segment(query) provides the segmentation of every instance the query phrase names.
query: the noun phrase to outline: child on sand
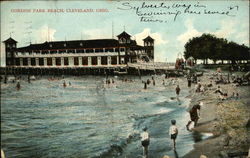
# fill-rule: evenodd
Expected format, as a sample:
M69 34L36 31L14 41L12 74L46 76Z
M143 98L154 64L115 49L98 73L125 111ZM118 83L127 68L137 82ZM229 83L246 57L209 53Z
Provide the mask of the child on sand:
M176 147L176 140L178 133L178 129L176 125L176 120L171 120L171 124L172 124L169 129L169 134L171 138L173 141L173 148L175 151Z

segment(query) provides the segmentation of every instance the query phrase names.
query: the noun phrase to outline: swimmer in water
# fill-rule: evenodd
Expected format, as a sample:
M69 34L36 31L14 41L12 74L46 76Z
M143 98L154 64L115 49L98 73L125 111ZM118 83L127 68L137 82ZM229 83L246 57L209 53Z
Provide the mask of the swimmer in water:
M65 88L67 86L65 81L64 80L63 87Z

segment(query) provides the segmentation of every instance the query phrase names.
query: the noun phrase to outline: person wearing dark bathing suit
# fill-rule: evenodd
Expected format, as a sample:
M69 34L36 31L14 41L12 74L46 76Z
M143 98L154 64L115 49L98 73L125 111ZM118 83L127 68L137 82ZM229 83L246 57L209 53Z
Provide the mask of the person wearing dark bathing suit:
M181 88L180 90L180 88L178 84L176 88L176 94L178 98Z
M197 125L200 115L201 104L202 105L204 104L201 102L198 104L194 105L190 111L189 110L190 118L191 119L186 126L187 130L189 130L189 127L192 122L194 122L194 127L197 126Z

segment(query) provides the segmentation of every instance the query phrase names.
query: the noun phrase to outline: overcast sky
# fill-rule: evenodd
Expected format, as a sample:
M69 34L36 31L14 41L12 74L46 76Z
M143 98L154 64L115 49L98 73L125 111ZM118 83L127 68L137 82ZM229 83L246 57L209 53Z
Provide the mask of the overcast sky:
M54 41L67 40L72 40L106 38L112 38L112 22L115 37L124 30L131 35L138 43L142 45L142 39L150 35L155 39L155 61L174 61L179 53L183 53L184 49L184 45L191 37L199 36L203 33L211 33L219 37L227 38L230 41L234 41L240 44L244 44L249 46L249 5L248 1L191 1L187 2L181 1L171 1L162 3L158 1L150 1L143 4L143 1L128 2L124 1L76 1L72 2L68 1L28 1L24 2L13 1L15 2L6 1L1 3L1 41L6 40L11 35L18 43L18 47L25 46L30 43L41 43L49 39ZM155 15L151 18L157 22L142 22L139 13L163 13L165 15ZM69 9L93 9L94 12L78 12L71 13ZM64 13L48 13L46 9L63 9ZM200 14L188 14L184 12L190 4L192 6L186 11L193 11L200 12ZM204 10L209 11L220 12L220 14L204 14ZM20 12L16 9L32 9L29 13ZM33 12L33 9L45 9L46 12ZM96 9L102 8L109 12L96 12ZM228 11L227 15L221 15L221 11L225 13ZM152 8L144 8L152 4ZM5 56L1 52L1 59ZM138 6L139 9L136 15L136 9ZM174 13L179 15L175 17Z

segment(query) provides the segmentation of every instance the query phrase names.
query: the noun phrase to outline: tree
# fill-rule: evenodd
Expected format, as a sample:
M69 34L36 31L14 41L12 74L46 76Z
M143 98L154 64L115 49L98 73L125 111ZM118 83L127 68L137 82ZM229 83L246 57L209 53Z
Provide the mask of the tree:
M191 55L195 60L200 59L204 60L204 64L207 64L209 59L214 61L214 64L217 60L221 60L223 64L224 59L225 60L230 60L232 64L236 63L243 60L250 60L250 58L249 47L248 47L244 45L240 45L234 42L228 42L226 39L222 38L218 38L213 35L209 34L201 34L203 35L199 37L195 37L189 40L185 45L184 55L185 59L189 58Z

